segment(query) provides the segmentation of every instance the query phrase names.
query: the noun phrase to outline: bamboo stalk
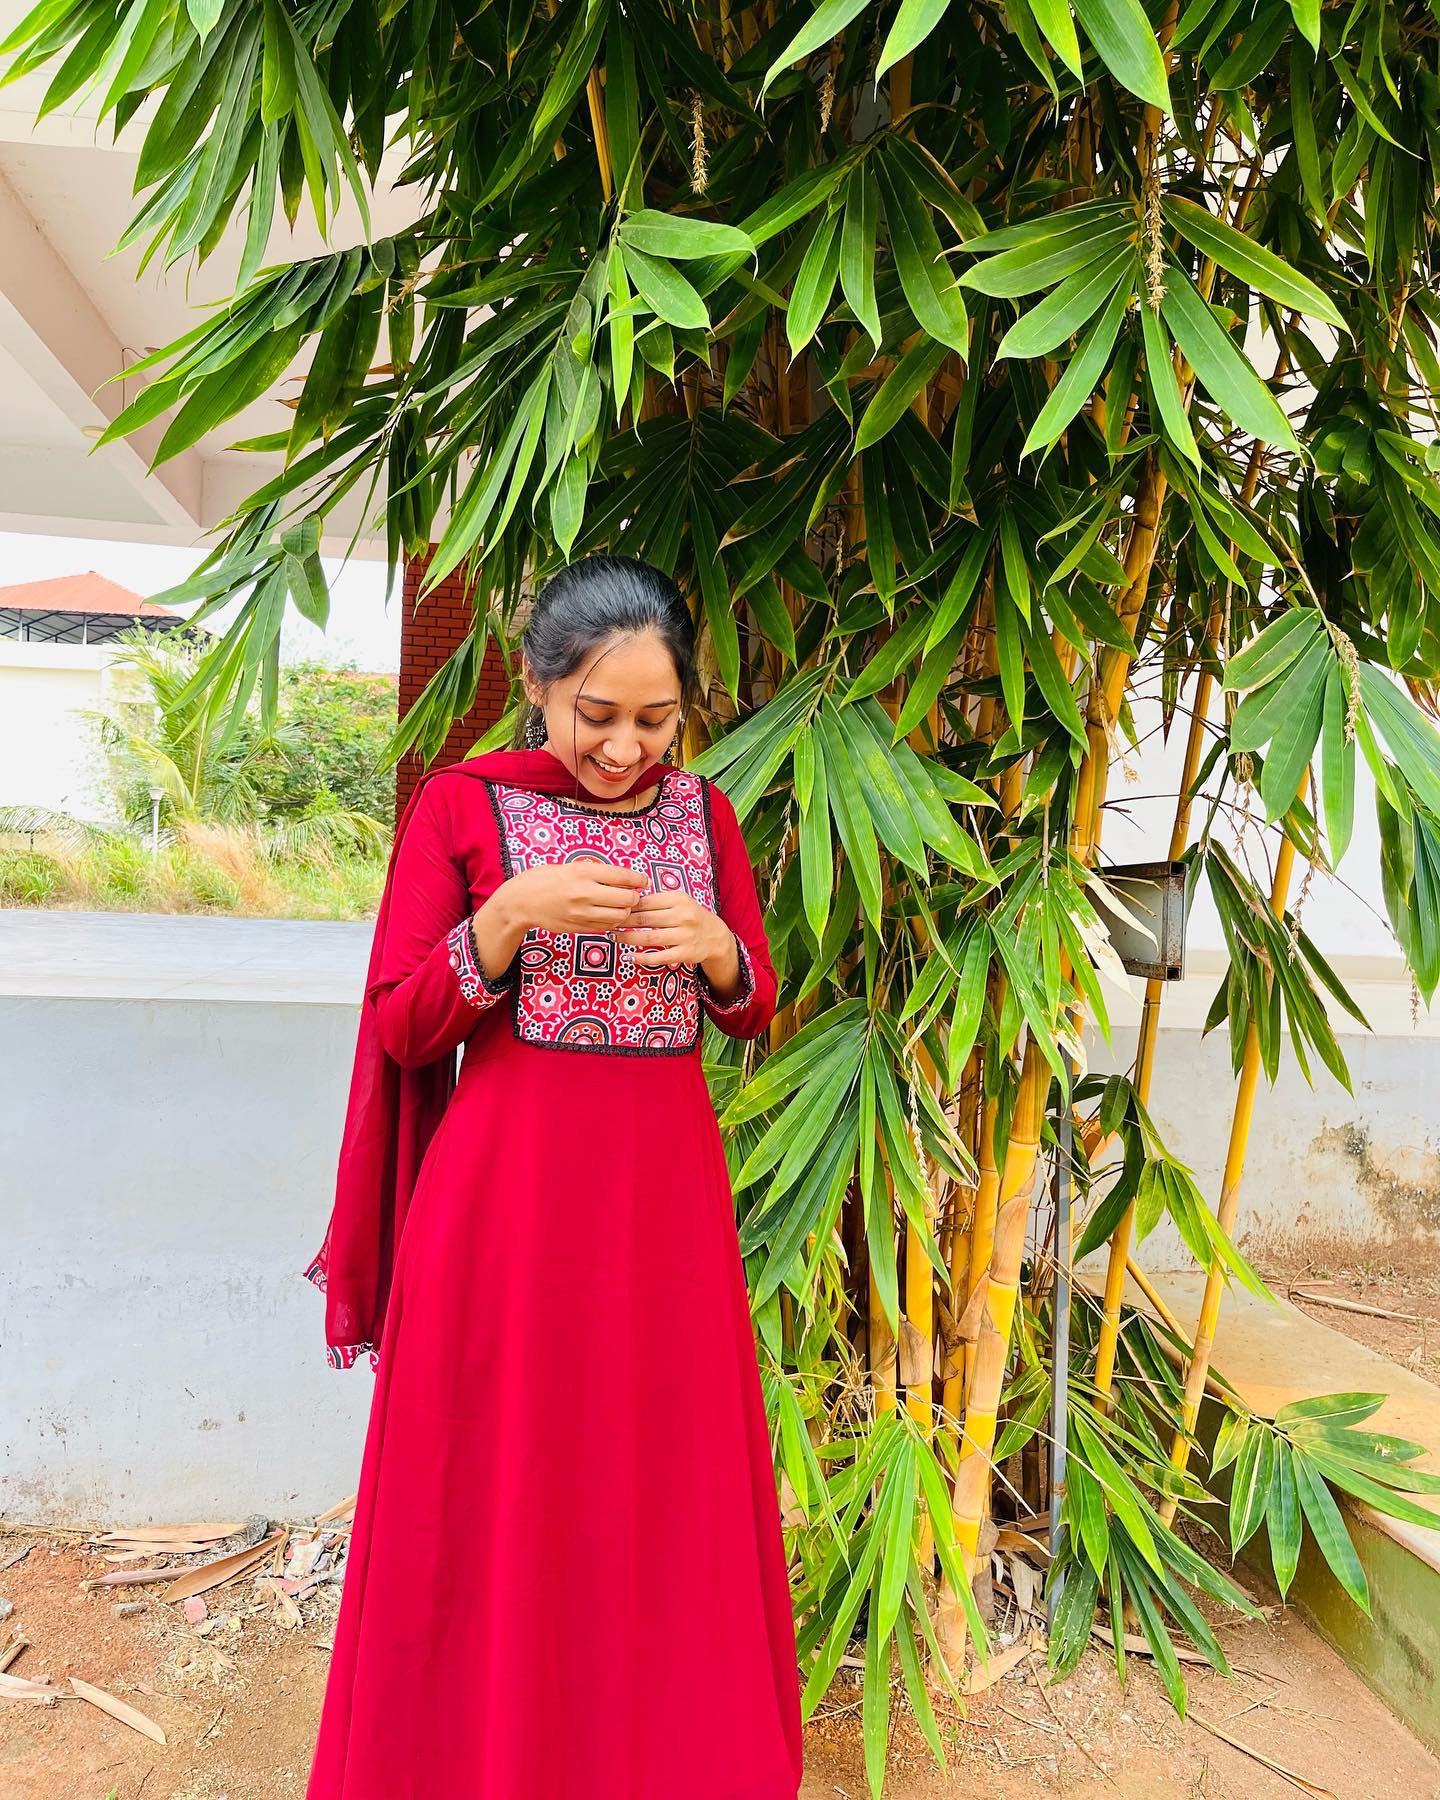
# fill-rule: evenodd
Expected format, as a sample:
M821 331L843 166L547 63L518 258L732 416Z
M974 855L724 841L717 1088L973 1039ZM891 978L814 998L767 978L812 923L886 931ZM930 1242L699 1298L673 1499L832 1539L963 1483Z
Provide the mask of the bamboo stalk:
M1108 1409L1112 1390L1125 1276L1132 1242L1135 1206L1130 1202L1112 1234L1102 1305L1102 1318L1096 1353L1095 1382L1102 1409ZM1198 674L1181 780L1181 789L1170 840L1169 857L1173 861L1183 854L1188 841L1193 789L1200 763L1213 682L1212 671L1202 664ZM1148 1101L1165 982L1161 978L1148 979L1139 1030L1134 1086L1143 1105Z
M973 1570L990 1487L991 1463L1012 1326L1018 1301L1021 1264L1049 1081L1049 1066L1032 1038L1027 1047L998 1196L993 1253L988 1271L952 1502L952 1526L967 1577ZM936 1614L937 1637L951 1670L963 1667L967 1638L963 1607L947 1581L941 1585Z
M1224 1271L1218 1256L1210 1263L1183 1394L1181 1427L1175 1432L1170 1455L1171 1466L1182 1473L1188 1465L1192 1435L1204 1395L1211 1361L1224 1285ZM1227 1235L1232 1235L1237 1214L1260 1069L1259 1030L1252 1012L1247 1032L1217 1216L1218 1222ZM1282 836L1273 875L1270 905L1276 919L1284 916L1295 856L1295 846L1288 836ZM1164 1499L1159 1516L1167 1526L1174 1520L1179 1498L1172 1495ZM1307 772L1299 796L1303 800L1310 784Z

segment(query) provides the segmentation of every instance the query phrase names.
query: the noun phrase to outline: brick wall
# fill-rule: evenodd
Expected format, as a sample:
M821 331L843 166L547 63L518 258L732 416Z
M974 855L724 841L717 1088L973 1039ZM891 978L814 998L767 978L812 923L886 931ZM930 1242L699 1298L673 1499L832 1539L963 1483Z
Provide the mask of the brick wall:
M407 713L430 679L463 640L473 621L472 605L459 572L452 573L417 604L417 595L428 563L420 558L407 563L404 578L398 699L399 715ZM493 643L488 646L482 664L476 700L470 711L452 725L443 747L429 766L438 767L459 760L468 748L502 715L509 698L509 685L502 659ZM397 820L424 768L417 753L411 752L396 766Z

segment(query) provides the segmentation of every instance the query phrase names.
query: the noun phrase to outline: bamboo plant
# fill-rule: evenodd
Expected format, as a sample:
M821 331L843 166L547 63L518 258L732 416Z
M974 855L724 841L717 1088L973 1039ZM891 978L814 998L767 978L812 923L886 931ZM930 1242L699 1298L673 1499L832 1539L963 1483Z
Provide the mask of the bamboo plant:
M1243 1143L1257 1091L1289 1046L1308 1076L1349 1081L1330 1011L1356 1008L1301 921L1299 895L1348 852L1362 758L1379 810L1383 892L1396 939L1427 1004L1440 978L1440 744L1431 717L1440 654L1436 252L1440 73L1428 9L1319 0L924 0L672 5L669 0L43 0L0 48L8 75L50 70L47 110L85 90L139 142L136 211L120 242L167 267L237 246L234 300L124 373L148 381L104 439L165 419L157 463L224 425L306 354L289 428L241 447L278 459L169 603L241 604L191 686L272 716L286 607L323 623L328 603L317 544L343 501L384 530L390 559L470 578L475 627L407 716L391 749L432 755L472 700L485 648L507 655L531 584L564 559L603 547L672 569L695 601L706 693L690 760L731 795L761 874L782 1009L762 1046L711 1045L785 1500L807 1711L861 1632L868 1777L882 1788L893 1664L942 1764L935 1705L980 1645L992 1526L1041 1517L1053 1282L1042 1183L1071 1114L1080 1243L1102 1273L1078 1294L1053 1663L1073 1665L1101 1608L1139 1625L1179 1706L1177 1631L1225 1666L1194 1595L1246 1605L1222 1567L1262 1523L1281 1589L1293 1576L1302 1520L1358 1604L1367 1598L1333 1489L1410 1518L1417 1449L1361 1429L1378 1397L1318 1397L1271 1421L1247 1415L1208 1358L1225 1282L1260 1283L1241 1253ZM1204 1195L1147 1111L1162 996L1152 991L1134 1068L1108 1079L1086 1074L1085 1043L1109 1034L1103 838L1111 771L1134 744L1139 698L1159 695L1164 727L1188 734L1172 847L1215 898L1231 959L1208 1023L1228 1033L1242 1087L1225 1194ZM414 194L414 225L303 259L268 260L272 216L310 206L331 238L342 194L364 203L388 150ZM1210 1279L1201 1321L1137 1315L1122 1298L1135 1247L1166 1216ZM1208 1461L1195 1433L1206 1391L1226 1418Z

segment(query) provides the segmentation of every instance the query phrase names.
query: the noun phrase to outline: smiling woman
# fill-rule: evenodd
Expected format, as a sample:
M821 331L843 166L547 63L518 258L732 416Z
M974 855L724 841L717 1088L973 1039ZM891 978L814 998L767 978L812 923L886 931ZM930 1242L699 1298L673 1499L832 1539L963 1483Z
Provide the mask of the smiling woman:
M776 983L746 850L731 803L703 777L666 762L693 675L690 614L676 586L649 566L596 557L568 568L541 593L524 640L531 747L470 758L423 777L401 822L376 929L330 1231L308 1274L326 1293L330 1360L345 1367L367 1351L376 1376L343 1598L307 1800L507 1800L518 1795L611 1800L793 1800L802 1772L796 1649L775 1475L729 1180L699 1054L705 1019L733 1037L757 1037L775 1012ZM659 1346L650 1307L678 1288L685 1300ZM692 1404L698 1368L706 1370L706 1407Z

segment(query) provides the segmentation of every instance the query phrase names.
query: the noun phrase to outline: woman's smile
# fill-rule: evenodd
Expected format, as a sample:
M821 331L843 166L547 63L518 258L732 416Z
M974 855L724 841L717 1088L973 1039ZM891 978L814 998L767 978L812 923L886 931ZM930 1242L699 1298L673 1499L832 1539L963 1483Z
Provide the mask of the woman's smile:
M614 783L627 778L633 774L639 764L632 764L625 768L609 762L591 752L587 759L605 781Z

